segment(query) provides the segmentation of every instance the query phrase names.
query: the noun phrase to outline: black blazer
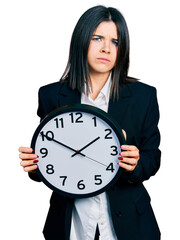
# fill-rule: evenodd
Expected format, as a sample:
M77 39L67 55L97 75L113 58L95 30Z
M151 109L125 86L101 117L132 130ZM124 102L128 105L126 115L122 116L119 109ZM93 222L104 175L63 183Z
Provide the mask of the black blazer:
M159 112L155 88L139 82L134 82L121 86L121 92L118 100L114 102L110 99L109 104L108 113L117 120L122 129L126 130L127 136L127 145L136 145L140 152L140 159L135 169L132 173L124 172L116 184L107 191L109 199L114 229L119 240L160 240L160 232L150 204L150 197L142 183L143 181L148 179L157 172L160 166L160 150L158 149L160 141L160 134L157 126L159 118ZM50 202L50 207L43 232L46 240L68 240L70 235L71 217L74 200L57 194L53 192ZM38 116L42 119L53 110L61 106L71 104L80 103L81 99L80 93L69 88L66 83L57 82L40 88L39 93L39 101ZM28 174L33 180L40 181L36 174Z

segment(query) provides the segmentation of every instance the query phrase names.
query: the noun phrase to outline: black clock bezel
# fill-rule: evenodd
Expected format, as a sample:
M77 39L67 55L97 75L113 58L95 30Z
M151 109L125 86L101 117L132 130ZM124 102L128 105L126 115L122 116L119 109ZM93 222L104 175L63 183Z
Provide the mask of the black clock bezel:
M52 119L61 114L69 112L77 112L79 111L89 113L94 115L102 119L103 120L113 129L117 136L121 145L125 144L126 142L122 132L122 130L116 120L113 118L107 113L100 109L93 106L88 105L84 104L75 104L73 105L69 105L58 108L49 114L41 121L39 125L35 131L31 141L31 148L35 151L36 140L41 130L46 124L48 122ZM83 198L95 196L106 191L107 190L118 180L123 170L120 166L115 176L107 185L100 189L96 191L90 193L80 194L69 193L57 188L46 180L46 178L42 175L40 170L37 167L36 172L37 174L44 184L52 190L61 195L72 198Z

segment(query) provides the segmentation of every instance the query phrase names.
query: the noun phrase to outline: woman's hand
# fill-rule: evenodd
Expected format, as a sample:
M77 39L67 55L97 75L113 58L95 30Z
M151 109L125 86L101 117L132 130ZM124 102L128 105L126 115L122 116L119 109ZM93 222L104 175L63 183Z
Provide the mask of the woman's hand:
M34 173L37 168L37 164L38 160L37 161L38 155L32 153L33 151L33 149L32 148L24 147L19 147L18 151L20 152L19 157L21 160L20 164L23 168L25 172L29 172Z
M137 165L138 161L140 157L139 153L139 149L135 146L131 145L123 145L121 146L122 152L120 153L120 157L118 159L120 160L118 164L119 164L119 166L123 168L125 170L129 172L132 172L135 168Z

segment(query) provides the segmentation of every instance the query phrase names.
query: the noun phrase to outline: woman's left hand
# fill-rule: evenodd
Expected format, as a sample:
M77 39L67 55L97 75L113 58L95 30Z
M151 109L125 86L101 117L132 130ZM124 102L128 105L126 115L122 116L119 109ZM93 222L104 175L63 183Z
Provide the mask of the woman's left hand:
M119 166L123 168L125 170L129 172L132 172L135 168L136 167L140 157L139 153L139 149L135 146L131 145L123 145L121 146L122 152L120 153L120 157L118 159L120 160L118 164L119 164Z

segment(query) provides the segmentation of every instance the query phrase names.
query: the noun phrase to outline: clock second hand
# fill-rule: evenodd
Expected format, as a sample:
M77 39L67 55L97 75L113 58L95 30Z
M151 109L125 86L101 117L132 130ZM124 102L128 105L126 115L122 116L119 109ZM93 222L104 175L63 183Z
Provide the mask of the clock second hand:
M84 157L85 157L89 159L102 165L106 167L108 167L108 166L96 160L85 155Z
M101 138L99 136L92 141L79 150L78 150L70 157L73 157L78 154L81 154L81 151L88 147L99 139ZM88 158L89 159L102 165L106 167L108 166L92 158L85 155L84 157Z

